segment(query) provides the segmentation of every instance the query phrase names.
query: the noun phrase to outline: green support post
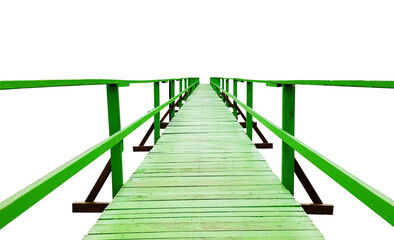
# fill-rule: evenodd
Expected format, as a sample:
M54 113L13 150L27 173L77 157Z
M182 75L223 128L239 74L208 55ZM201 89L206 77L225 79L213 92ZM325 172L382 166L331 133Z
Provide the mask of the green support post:
M236 98L237 96L237 80L235 79L233 79L233 94ZM238 113L236 108L236 104L237 104L234 100L233 103L233 114L236 119L238 119Z
M295 124L295 86L287 84L284 84L282 91L282 129L288 133L294 136ZM294 195L294 149L287 144L282 140L282 172L281 170L282 183L290 193Z
M226 91L229 92L229 79L224 80L226 81ZM229 107L229 100L230 99L226 98L226 106Z
M107 101L108 111L109 133L110 137L121 129L120 114L119 91L118 85L114 84L107 84ZM116 195L123 185L123 180L122 157L122 142L120 142L113 147L112 147L110 151L111 157L112 184L112 192L114 198Z
M175 82L176 81L172 80L170 81L169 82L169 99L173 98L175 95ZM169 120L170 122L175 115L175 113L174 102L169 105L170 110L172 107L172 111L171 109L169 116Z
M180 94L183 90L183 87L182 82L183 84L183 79L180 79L179 82L179 92ZM182 96L180 96L179 107L180 108L181 108L183 104L182 100Z
M246 133L252 141L253 117L248 111L246 114ZM247 95L246 93L247 99L247 106L251 108L253 108L253 82L247 82Z
M225 89L225 86L224 79L221 79L221 88L224 89ZM222 101L225 102L224 94L222 94Z
M185 79L184 83L185 87L186 90L188 87L188 79ZM186 93L185 100L186 101L187 100L189 95L189 91L184 92Z
M158 112L158 113L154 115L154 144L156 144L156 143L160 137L160 112ZM154 106L155 108L159 106L160 104L160 82L154 82Z

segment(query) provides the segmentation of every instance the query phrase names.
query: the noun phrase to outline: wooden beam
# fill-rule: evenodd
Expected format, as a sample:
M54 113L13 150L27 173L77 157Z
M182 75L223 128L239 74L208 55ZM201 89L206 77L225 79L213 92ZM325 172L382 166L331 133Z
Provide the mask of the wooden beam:
M72 212L77 213L88 213L86 212L95 213L100 213L104 211L105 209L109 204L108 202L74 202L72 205Z
M301 204L302 207L307 214L312 214L329 215L333 215L333 212L334 206L330 204Z

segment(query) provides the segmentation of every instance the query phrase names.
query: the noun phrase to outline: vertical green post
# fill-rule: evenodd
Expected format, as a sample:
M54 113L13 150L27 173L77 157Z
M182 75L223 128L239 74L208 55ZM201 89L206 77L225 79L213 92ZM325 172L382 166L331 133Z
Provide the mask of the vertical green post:
M224 80L226 81L226 91L229 92L229 79ZM229 102L227 97L226 100L226 106L229 107Z
M175 82L176 81L172 80L170 81L169 82L169 99L173 98L175 95ZM175 111L174 102L170 104L169 107L173 109L170 111L169 118L170 122L175 115Z
M294 135L295 125L295 120L294 116L295 112L295 86L291 85L285 84L282 90L282 129L292 135ZM294 195L294 150L282 140L282 170L281 174L282 180L282 184L287 188L290 193Z
M120 115L119 92L119 87L115 84L107 84L107 99L108 113L109 131L109 135L112 135L121 129ZM113 147L112 147L110 152L111 156L112 185L112 192L114 198L118 192L123 185L123 180L122 157L122 142L120 142Z
M237 96L237 80L235 79L233 79L233 94L236 98ZM236 108L236 104L237 104L234 100L233 103L233 114L236 119L238 119L238 113Z
M154 115L154 142L156 145L156 143L160 137L160 112L158 112L158 113ZM158 81L156 82L154 82L154 106L155 108L159 106L160 104L160 82Z
M221 88L224 89L225 89L225 86L224 79L221 79ZM222 92L222 99L224 103L225 101L224 92L223 94Z
M247 82L247 95L246 93L247 99L247 105L248 107L253 108L253 82ZM248 112L247 111L246 118L246 133L252 141L252 135L253 119L252 115Z
M187 87L189 88L191 85L191 80L189 77L187 80ZM191 94L191 89L189 89L188 92L188 98Z
M184 86L186 90L187 88L187 79L184 79ZM188 95L188 91L186 91L185 94L185 102L187 99Z
M183 87L182 82L183 84L183 79L180 79L179 82L179 92L180 94L183 90ZM183 103L182 100L182 96L180 96L179 107L180 108L181 108Z

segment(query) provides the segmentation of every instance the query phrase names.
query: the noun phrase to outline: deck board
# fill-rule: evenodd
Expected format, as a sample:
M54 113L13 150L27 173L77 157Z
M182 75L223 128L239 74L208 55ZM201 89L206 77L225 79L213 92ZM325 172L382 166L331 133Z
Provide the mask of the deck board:
M165 129L160 139L135 172L124 185L117 195L85 237L85 239L218 239L325 239L295 199L281 184L279 180L272 172L264 159L246 135L243 129L209 85L200 85Z

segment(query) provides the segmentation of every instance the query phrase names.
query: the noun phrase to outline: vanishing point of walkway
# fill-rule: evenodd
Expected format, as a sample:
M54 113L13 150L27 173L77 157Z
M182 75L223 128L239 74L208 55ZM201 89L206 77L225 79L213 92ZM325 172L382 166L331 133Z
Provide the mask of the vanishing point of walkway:
M89 232L85 239L179 239L183 238L194 239L220 238L225 239L237 239L242 238L253 239L324 239L320 233L295 199L281 184L232 114L209 85L199 85L179 112L169 124L159 140L136 171L126 183Z

